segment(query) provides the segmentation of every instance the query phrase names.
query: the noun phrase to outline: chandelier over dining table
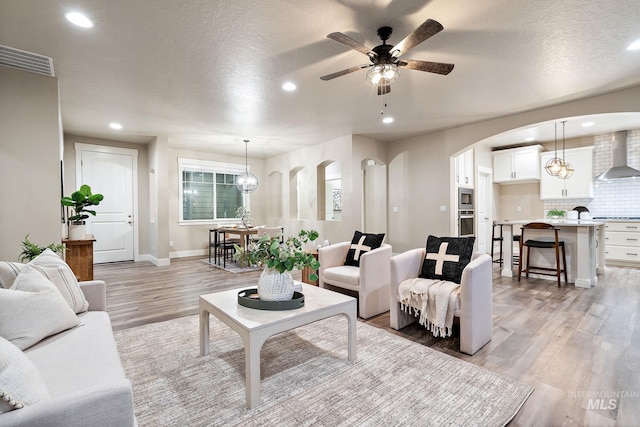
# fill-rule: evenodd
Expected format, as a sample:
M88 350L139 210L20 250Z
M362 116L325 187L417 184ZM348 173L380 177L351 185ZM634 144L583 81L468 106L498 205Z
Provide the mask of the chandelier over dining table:
M238 190L244 194L249 194L255 191L258 187L259 182L257 177L255 175L248 171L248 144L249 140L245 138L245 172L237 176L235 184Z

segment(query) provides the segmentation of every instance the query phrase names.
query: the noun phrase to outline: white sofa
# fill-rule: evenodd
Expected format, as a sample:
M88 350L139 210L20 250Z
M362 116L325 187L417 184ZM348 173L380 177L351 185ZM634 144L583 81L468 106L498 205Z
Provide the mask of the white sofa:
M492 336L492 259L488 254L474 253L470 262L464 269L461 276L459 309L455 311L454 316L459 318L460 328L460 352L472 355L490 341ZM397 297L399 284L407 279L418 277L422 269L422 264L426 254L426 248L418 248L391 257L390 325L392 328L398 330L417 320L416 316L403 311Z
M6 427L21 426L42 426L61 427L80 426L84 427L97 426L136 426L131 382L126 378L115 344L109 315L105 312L106 296L106 287L103 281L79 282L89 306L89 311L78 315L81 322L79 326L49 337L23 351L36 367L48 390L50 399L12 411L0 414L0 426Z
M320 266L318 273L320 287L324 288L328 285L358 292L358 315L365 319L369 318L389 310L389 289L390 277L389 262L392 252L392 247L387 244L360 255L359 267L344 265L351 242L341 242L318 249L318 259Z

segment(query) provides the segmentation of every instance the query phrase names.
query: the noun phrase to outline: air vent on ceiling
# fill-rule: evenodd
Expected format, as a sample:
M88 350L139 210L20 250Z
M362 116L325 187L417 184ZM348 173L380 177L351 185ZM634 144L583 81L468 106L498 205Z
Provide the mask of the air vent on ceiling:
M6 46L0 45L0 65L21 69L27 71L44 75L54 77L54 74L52 58Z

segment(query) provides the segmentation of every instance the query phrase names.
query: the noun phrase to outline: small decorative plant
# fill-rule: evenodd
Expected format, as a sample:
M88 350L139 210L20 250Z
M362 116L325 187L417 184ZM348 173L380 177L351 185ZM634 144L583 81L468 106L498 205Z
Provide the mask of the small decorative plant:
M311 267L316 272L320 265L310 252L303 250L303 245L318 239L319 233L314 230L301 230L298 235L287 238L284 242L281 242L279 237L265 235L260 240L251 243L247 250L236 245L235 246L236 253L234 257L238 260L242 259L252 265L260 265L268 268L277 270L281 274L287 271L291 271L295 268L302 269L305 267ZM318 275L314 272L309 276L310 280L318 280Z
M564 210L556 209L552 209L547 212L547 217L563 217L565 216L565 212Z
M63 245L59 244L52 243L45 247L41 247L36 244L28 240L29 234L27 234L21 243L23 249L19 257L20 262L29 261L33 260L36 257L41 254L44 250L49 249L57 253L61 252L64 248Z
M71 222L79 222L89 218L89 214L96 216L96 211L87 209L87 207L98 205L104 198L102 194L93 194L89 185L82 185L79 190L72 193L70 197L66 196L61 199L61 204L64 206L68 206L73 208L74 214L67 219Z
M236 217L240 219L242 223L245 228L249 228L252 221L251 211L242 206L239 206L236 210Z

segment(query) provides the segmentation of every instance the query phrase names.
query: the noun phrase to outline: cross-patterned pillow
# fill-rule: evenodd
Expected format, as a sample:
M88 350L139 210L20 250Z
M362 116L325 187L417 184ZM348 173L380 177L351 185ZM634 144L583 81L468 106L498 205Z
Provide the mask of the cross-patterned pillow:
M354 266L359 267L360 257L364 254L381 246L384 240L385 234L378 234L362 233L358 231L355 231L344 265Z
M424 278L451 281L456 283L460 283L463 270L470 261L472 256L475 237L460 238L448 237L437 237L429 235L427 240L426 249L426 256L422 266L422 271L419 277Z

